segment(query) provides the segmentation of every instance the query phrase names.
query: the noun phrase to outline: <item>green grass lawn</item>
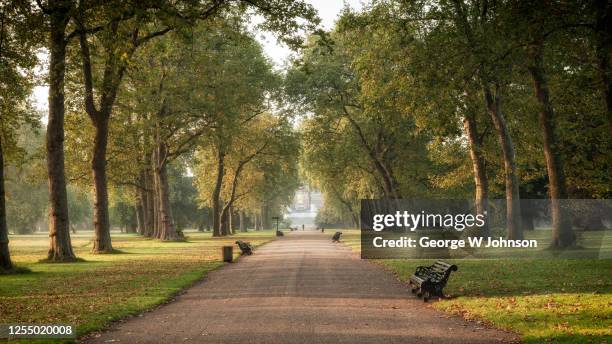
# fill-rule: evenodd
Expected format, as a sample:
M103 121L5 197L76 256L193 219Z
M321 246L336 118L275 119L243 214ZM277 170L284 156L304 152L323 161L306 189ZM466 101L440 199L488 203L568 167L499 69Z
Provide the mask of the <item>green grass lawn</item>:
M445 290L452 297L430 304L434 308L473 320L480 321L521 334L525 343L612 343L612 259L483 259L447 260L459 266L459 270L453 273ZM400 259L374 260L394 273L402 281L406 282L418 265L430 265L435 260ZM357 251L360 249L359 230L343 230L343 242Z
M46 234L11 237L11 248L14 261L20 266L29 268L33 272L19 275L0 276L0 323L75 323L79 335L102 328L112 321L133 314L137 314L169 299L180 290L200 279L209 271L221 265L220 247L242 238L258 245L273 239L271 231L240 234L227 238L211 238L209 233L187 232L188 240L184 242L162 242L144 239L136 235L113 233L113 246L124 253L108 255L94 255L89 253L91 246L91 233L73 234L73 243L77 255L86 262L54 264L38 263L46 254L48 239ZM434 308L520 333L526 343L562 342L567 343L611 343L612 313L612 259L598 260L524 259L499 259L495 260L456 260L451 262L458 264L460 270L453 274L445 291L451 298L430 304ZM432 264L430 260L405 260L375 260L397 275L400 280L406 281L418 265ZM343 230L343 242L358 251L360 247L359 231Z
M132 314L136 314L166 301L182 289L201 279L206 273L222 265L221 258L221 245L234 245L235 240L246 240L255 245L260 245L273 239L273 232L269 231L241 233L225 238L212 238L210 233L186 232L187 242L163 242L143 238L134 234L113 233L113 247L123 252L118 254L102 255L91 254L91 232L72 235L72 242L77 256L86 261L75 263L38 263L40 259L46 258L49 237L45 234L10 236L10 247L13 260L18 266L29 268L31 273L0 276L0 323L34 323L39 324L60 323L77 325L77 334L82 335L91 331L101 329L112 321ZM238 255L239 250L236 246L233 254Z

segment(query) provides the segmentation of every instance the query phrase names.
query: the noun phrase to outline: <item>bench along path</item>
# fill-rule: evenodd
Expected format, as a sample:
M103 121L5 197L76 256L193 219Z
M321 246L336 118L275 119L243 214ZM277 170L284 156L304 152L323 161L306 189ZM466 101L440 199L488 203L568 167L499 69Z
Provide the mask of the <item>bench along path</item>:
M88 340L93 343L372 343L487 343L512 342L517 339L514 335L467 322L457 317L448 317L427 307L423 302L412 295L409 288L397 281L394 276L373 263L361 260L344 245L331 243L331 233L299 232L291 233L255 250L253 255L243 257L236 263L227 265L211 273L201 282L189 289L174 301L155 310L117 324L100 336Z

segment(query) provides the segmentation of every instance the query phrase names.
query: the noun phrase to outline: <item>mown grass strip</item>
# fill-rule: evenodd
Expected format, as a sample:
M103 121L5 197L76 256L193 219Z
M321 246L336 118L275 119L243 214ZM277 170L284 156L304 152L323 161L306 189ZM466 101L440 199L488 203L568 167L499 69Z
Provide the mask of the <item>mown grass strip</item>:
M221 266L221 246L234 244L235 240L246 240L257 246L274 239L273 233L269 231L236 234L226 238L212 238L209 233L187 232L188 240L184 242L163 242L147 239L131 234L113 233L113 245L123 253L103 255L88 253L91 248L89 232L72 236L77 256L85 261L74 263L38 263L46 254L48 239L46 235L13 236L10 244L13 260L20 266L32 270L28 273L0 276L0 323L35 323L39 324L68 323L77 325L77 335L81 335L104 328L113 321L148 310L170 299L180 291L201 279L210 271ZM235 255L240 253L236 248Z

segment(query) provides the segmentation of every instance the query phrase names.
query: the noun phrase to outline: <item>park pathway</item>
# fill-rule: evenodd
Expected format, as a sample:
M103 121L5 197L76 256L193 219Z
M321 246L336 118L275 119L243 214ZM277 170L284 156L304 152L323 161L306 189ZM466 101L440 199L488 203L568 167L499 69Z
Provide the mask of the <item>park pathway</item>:
M236 263L227 265L211 273L201 282L189 289L174 301L155 310L116 324L102 334L87 340L92 343L386 343L494 343L515 341L516 336L500 331L491 329L434 311L415 298L407 287L396 280L394 276L373 263L361 260L345 246L331 243L331 233L324 234L312 231L289 232L285 237L260 247L252 256L242 258Z

